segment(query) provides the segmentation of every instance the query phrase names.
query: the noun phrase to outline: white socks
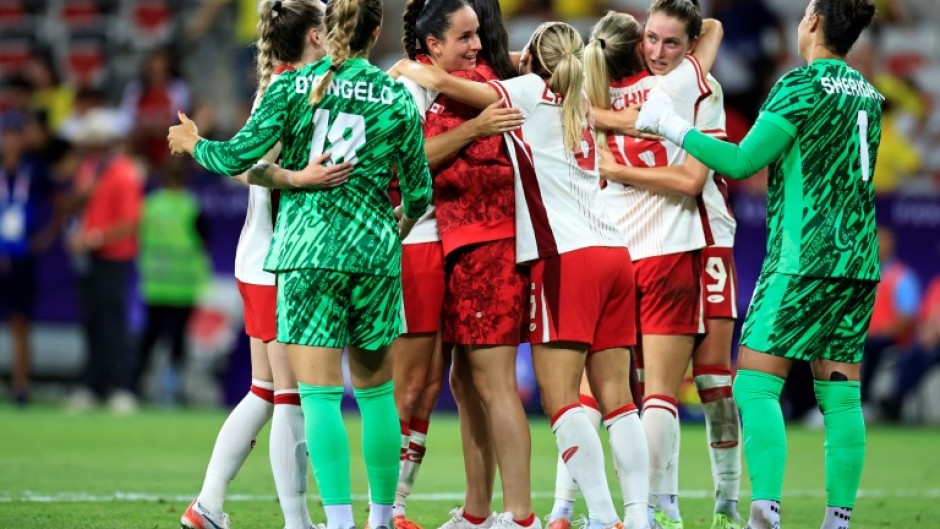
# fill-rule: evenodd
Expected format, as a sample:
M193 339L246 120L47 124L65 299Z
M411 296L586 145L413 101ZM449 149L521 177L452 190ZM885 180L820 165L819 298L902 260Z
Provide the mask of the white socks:
M573 507L578 491L578 486L571 477L560 453L556 465L555 499L549 519L551 521L561 518L571 521L573 514ZM602 418L596 401L591 395L581 394L579 400L586 416L595 430L599 429Z
M749 529L780 529L780 503L772 500L754 500L751 504L750 513L748 521L748 525Z
M663 512L672 520L679 519L677 498L678 494L677 476L678 472L678 458L679 426L676 400L664 395L651 395L644 400L642 422L646 437L649 453L650 476L649 501L650 505Z
M235 477L254 445L258 433L271 416L273 405L273 383L253 379L250 391L229 415L220 429L207 469L203 486L198 498L199 504L215 515L223 512L225 494L230 481Z
M849 529L850 519L851 519L852 509L840 507L827 507L825 517L821 529Z
M605 416L604 425L609 430L609 442L618 480L622 491L624 510L624 529L643 529L649 526L647 510L649 491L649 456L646 437L635 405L629 404Z
M324 510L327 520L327 529L350 529L355 527L352 506L351 504L345 504L341 505L325 505ZM371 511L370 516L371 519Z
M559 410L552 419L551 423L557 446L570 475L578 485L587 504L590 523L604 527L608 527L619 521L619 517L613 505L606 477L603 449L598 435L592 426L580 404L575 403Z
M694 369L694 380L701 400L706 422L706 431L713 478L716 490L716 511L731 515L731 508L737 515L737 505L741 472L740 424L738 410L732 395L732 380L730 368L722 366L701 366Z
M275 391L274 399L274 410L271 427L269 453L279 502L285 518L285 529L308 529L312 524L307 507L305 493L307 488L308 468L308 456L306 446L304 420L297 389Z
M413 418L407 426L402 422L402 446L400 458L399 473L394 509L394 515L404 515L406 498L410 495L426 451L426 440L429 422ZM406 428L410 435L405 435Z

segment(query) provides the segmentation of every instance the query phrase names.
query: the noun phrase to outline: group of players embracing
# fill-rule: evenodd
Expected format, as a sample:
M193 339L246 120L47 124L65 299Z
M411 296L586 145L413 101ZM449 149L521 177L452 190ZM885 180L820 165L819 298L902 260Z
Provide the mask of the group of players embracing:
M308 453L330 529L354 528L350 484L350 450L341 412L344 349L362 421L363 453L370 489L369 528L417 529L404 510L424 455L429 422L449 360L450 382L459 410L466 485L465 501L442 529L541 529L530 500L530 430L515 383L516 348L529 342L542 402L559 450L555 504L546 521L551 529L569 528L577 490L586 499L588 529L681 529L678 476L679 448L678 391L690 364L703 405L716 497L712 529L741 528L738 506L741 442L740 407L752 485L750 529L778 529L786 443L778 397L792 360L812 361L827 429L827 507L823 529L847 529L865 453L856 370L878 279L871 180L880 135L881 101L878 91L826 92L821 77L868 84L843 58L875 13L869 0L811 0L799 27L799 51L808 63L780 78L750 134L737 146L727 143L721 86L709 74L724 31L690 0L653 0L644 24L627 14L610 12L595 24L587 44L573 27L563 22L542 23L519 53L510 53L497 0L408 0L403 19L406 58L384 73L366 60L382 24L382 0L332 0L324 7L312 0L265 0L260 5L259 68L261 83L254 113L239 134L227 142L205 141L185 115L169 135L170 147L220 174L239 175L253 187L236 268L253 346L253 386L221 430L202 491L181 519L185 529L228 529L223 496L273 406L271 461L288 529L312 527L304 496ZM768 254L743 331L737 375L733 384L730 354L737 295L733 250L735 224L720 175L743 179L770 163ZM624 510L614 507L598 428L606 426ZM496 469L502 482L502 512L492 512ZM393 211L387 195L394 180L403 204ZM272 220L271 187L280 191L276 222ZM630 387L632 365L640 383Z

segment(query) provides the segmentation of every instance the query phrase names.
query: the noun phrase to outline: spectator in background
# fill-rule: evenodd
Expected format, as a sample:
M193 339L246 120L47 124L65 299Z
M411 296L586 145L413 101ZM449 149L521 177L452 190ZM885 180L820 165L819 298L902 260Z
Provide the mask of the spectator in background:
M751 124L756 120L759 107L775 78L777 70L786 65L788 54L786 31L782 19L762 0L711 0L710 15L722 23L724 30L721 50L715 63L713 73L723 87L726 106L739 113ZM772 32L778 44L768 48L766 36Z
M36 265L37 249L36 240L40 233L51 202L52 186L43 162L26 157L27 142L25 134L26 116L18 112L6 112L0 122L0 313L8 317L12 341L12 390L15 402L19 405L25 405L29 402L30 321L37 285Z
M895 235L892 229L884 224L878 224L879 257L881 266L881 281L877 287L873 313L864 349L861 377L861 393L863 403L870 404L870 386L881 363L883 353L889 348L906 346L909 341L920 302L921 291L917 277L909 267L898 259L895 254L896 246Z
M255 74L255 63L258 17L258 0L206 0L192 17L186 27L186 35L191 42L199 42L217 22L227 5L233 3L235 11L235 23L234 32L237 48L235 52L235 70L237 94L242 103L250 104L257 86L257 80Z
M162 171L163 187L145 197L140 227L140 252L138 264L142 297L146 308L146 326L143 334L135 372L135 386L140 393L142 379L148 367L153 348L162 335L170 340L170 365L161 375L164 403L176 405L179 399L179 375L186 357L185 340L189 319L209 277L208 259L205 248L206 225L196 197L186 188L188 161L178 157L171 157Z
M127 338L127 291L128 276L137 253L137 233L141 208L143 179L141 169L124 151L121 140L124 134L123 120L116 112L95 108L85 114L76 139L85 154L73 184L73 200L79 207L78 225L71 233L68 244L76 271L79 310L86 346L86 362L80 388L68 399L67 406L74 411L83 411L93 406L97 399L107 398L113 412L124 414L136 412L137 401L133 394L133 359Z
M104 94L101 90L91 87L84 87L77 91L71 111L66 117L56 132L63 139L72 143L76 143L86 114L92 110L97 109L103 106L105 102Z
M917 323L917 335L913 345L900 356L897 371L897 384L895 393L883 406L887 419L896 420L900 418L903 405L906 397L917 390L921 381L930 370L940 363L940 274L930 282L920 308Z
M53 130L58 130L72 111L76 93L72 87L61 82L51 55L47 52L35 55L29 65L27 73L32 85L31 108L47 112L49 126Z
M894 107L891 100L885 100L883 107L883 112L881 144L873 175L874 190L878 194L894 192L906 180L910 179L921 167L922 163L920 153L916 145L904 134L897 128L897 115L892 111Z
M190 97L189 87L181 77L174 55L169 48L156 48L147 56L139 78L132 81L126 86L121 105L122 112L130 125L134 152L146 159L150 167L160 170L169 156L169 152L166 141L166 130L177 121L178 110L189 111Z

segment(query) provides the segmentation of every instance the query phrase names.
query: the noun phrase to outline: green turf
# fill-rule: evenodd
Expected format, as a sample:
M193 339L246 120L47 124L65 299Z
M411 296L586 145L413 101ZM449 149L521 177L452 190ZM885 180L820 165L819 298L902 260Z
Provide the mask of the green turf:
M147 411L132 417L112 417L104 412L72 417L50 407L22 411L0 406L0 529L90 529L175 528L189 498L198 492L214 438L225 415L218 411ZM864 497L858 501L852 527L858 529L897 527L940 528L940 457L936 456L940 440L939 430L872 428L869 433L869 452L862 483ZM790 454L784 493L784 521L787 529L817 528L824 508L822 432L796 428L789 429ZM254 452L228 491L232 497L226 506L236 529L280 529L283 522L274 494L264 430ZM432 420L427 457L414 491L416 495L459 493L464 489L457 424L452 416L442 415ZM687 528L708 527L712 501L708 496L712 484L702 427L686 426L683 430L680 488L691 493L680 499ZM546 420L533 421L532 485L535 511L541 516L549 513L554 485L555 447ZM424 499L410 501L408 514L427 529L433 529L446 520L448 510L460 504L459 499ZM354 494L365 495L364 471L354 456ZM359 424L349 417L352 449L358 451ZM309 500L316 521L324 521L318 501ZM356 510L365 518L366 501L358 500ZM73 501L78 494L86 494L98 501ZM615 498L619 497L615 479L610 476ZM744 500L750 484L743 480ZM145 499L134 500L130 494L142 494ZM584 512L583 503L578 503L578 512Z

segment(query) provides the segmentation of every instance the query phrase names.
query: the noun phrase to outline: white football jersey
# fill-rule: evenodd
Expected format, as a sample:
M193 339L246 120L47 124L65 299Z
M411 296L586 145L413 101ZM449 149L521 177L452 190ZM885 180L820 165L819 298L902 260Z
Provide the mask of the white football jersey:
M403 240L401 244L417 244L441 241L435 215L435 209L432 202L428 207L426 211L418 220L407 237ZM402 76L397 79L406 87L413 97L423 122L428 110L436 98L437 94L427 90L408 78Z
M696 198L678 193L663 194L615 182L609 182L602 191L617 226L621 229L634 260L695 250L706 246L703 215ZM608 137L608 146L619 164L637 167L660 167L684 164L687 152L667 140L649 140L611 133ZM664 87L670 94L677 114L690 122L694 122L701 103L711 92L698 62L693 56L688 56L679 66L664 77ZM645 102L649 93L660 81L659 77L644 71L631 77L611 83L610 90L612 109L620 110L632 104Z
M562 125L562 98L550 90L545 81L535 74L527 74L510 80L490 82L509 107L515 107L522 111L525 120L521 128L505 135L515 172L516 232L516 259L521 263L557 255L586 247L621 247L627 245L612 220L600 195L597 155L592 131L584 126L580 152L572 153L565 146Z
M708 245L729 248L733 247L736 228L736 222L728 200L727 183L723 177L710 171L701 195L701 206L705 208L708 221L705 226ZM712 92L700 105L695 127L705 134L727 141L726 122L722 89L718 82L709 74L706 79Z
M276 284L274 274L264 271L263 266L273 237L274 221L274 216L272 204L272 197L274 190L261 186L249 185L249 197L245 220L241 231L236 250L234 272L236 279L247 284L272 286ZM279 77L280 72L273 74L269 86L276 82ZM252 110L253 112L259 102L256 98Z

